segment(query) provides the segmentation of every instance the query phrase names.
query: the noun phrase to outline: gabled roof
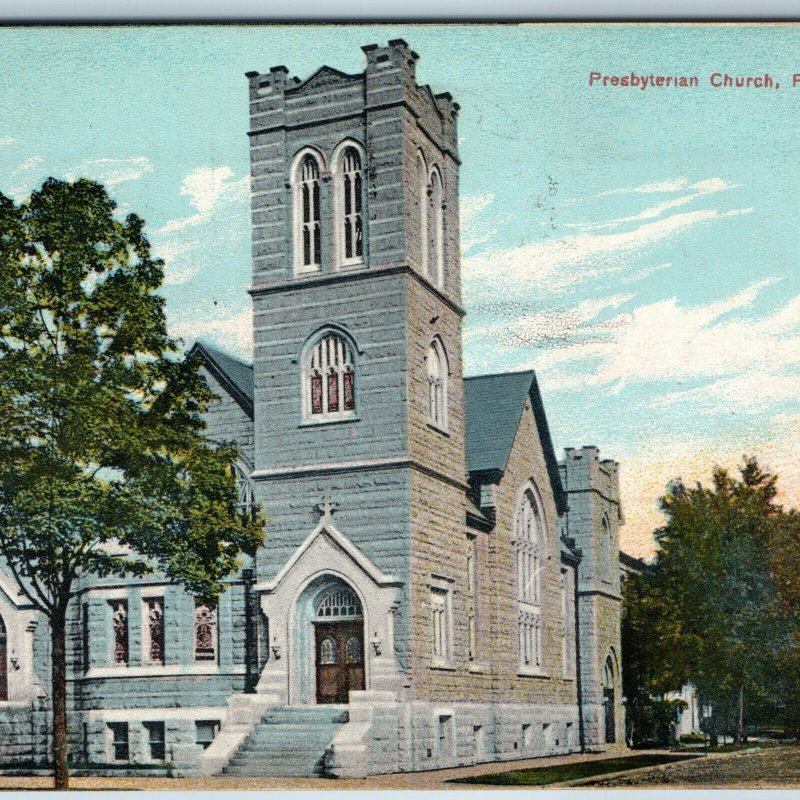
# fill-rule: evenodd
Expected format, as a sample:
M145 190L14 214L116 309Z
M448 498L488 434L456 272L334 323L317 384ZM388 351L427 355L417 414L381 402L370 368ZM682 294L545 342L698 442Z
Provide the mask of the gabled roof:
M470 473L483 473L494 480L500 479L505 470L524 408L526 396L530 399L536 425L557 507L561 513L566 510L566 497L563 492L560 476L542 400L535 373L529 370L525 371L470 377L464 379L465 414L465 439L467 468Z
M191 347L190 354L200 357L207 369L225 389L251 419L253 418L254 391L254 377L253 365L225 353L206 343L198 341Z
M325 85L338 79L342 79L351 80L361 78L363 73L355 74L349 74L335 68L325 65L323 65L308 77L297 84L287 88L287 93L299 92L310 87L315 82L319 82Z

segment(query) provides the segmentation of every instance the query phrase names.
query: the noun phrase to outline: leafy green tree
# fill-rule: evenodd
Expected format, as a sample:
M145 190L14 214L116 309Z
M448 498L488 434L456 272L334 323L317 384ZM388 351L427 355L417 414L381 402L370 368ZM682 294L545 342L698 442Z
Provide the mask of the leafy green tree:
M775 502L777 477L764 471L755 458L745 458L736 479L723 469L715 469L711 488L698 483L691 488L676 480L660 503L667 523L656 532L657 556L651 568L630 580L626 590L628 605L626 622L628 641L638 647L629 678L637 682L637 691L659 693L677 689L689 679L711 703L717 716L733 716L737 742L744 739L745 709L749 709L752 720L765 713L780 685L776 680L776 661L791 645L786 613L775 578L773 549L784 540L791 515Z
M69 602L78 575L142 575L156 570L210 602L221 592L224 578L238 568L240 552L253 553L263 539L263 520L258 514L241 514L231 465L236 451L214 445L205 435L202 414L213 397L192 360L180 357L176 342L167 336L163 298L156 293L163 279L163 262L152 257L141 219L130 213L123 222L115 216L115 204L101 185L85 179L66 183L50 178L20 206L0 193L0 557L29 600L49 621L52 660L53 756L56 789L68 787L65 632Z

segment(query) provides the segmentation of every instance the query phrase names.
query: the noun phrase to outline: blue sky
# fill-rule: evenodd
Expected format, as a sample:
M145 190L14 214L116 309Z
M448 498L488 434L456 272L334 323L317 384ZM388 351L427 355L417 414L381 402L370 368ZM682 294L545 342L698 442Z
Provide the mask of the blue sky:
M451 92L460 104L461 205L467 373L536 368L556 447L591 444L622 463L626 524L622 543L638 555L649 552L657 498L670 478L706 479L713 464L734 465L743 453L755 453L780 474L786 503L800 505L800 271L796 269L800 207L794 167L800 160L800 88L791 88L800 29L789 26L556 25L500 26L273 26L0 29L0 109L0 191L20 199L49 175L102 179L122 208L143 216L155 250L167 260L165 293L171 330L189 339L200 336L249 357L249 253L247 71L283 64L303 78L324 63L352 73L363 69L362 45L403 36L420 55L417 80ZM588 73L698 75L701 85L695 89L589 87ZM712 89L707 78L714 71L743 75L772 74L781 89Z

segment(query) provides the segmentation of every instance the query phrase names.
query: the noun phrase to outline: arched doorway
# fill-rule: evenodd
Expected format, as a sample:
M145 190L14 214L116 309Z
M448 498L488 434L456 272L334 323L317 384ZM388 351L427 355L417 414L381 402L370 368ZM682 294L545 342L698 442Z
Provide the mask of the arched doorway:
M290 634L292 638L289 680L289 703L299 705L337 703L347 703L350 691L365 689L368 676L364 648L365 611L361 595L340 576L325 572L311 580L300 593L296 600Z
M0 615L0 701L8 701L8 675L7 642L7 634L5 624Z
M317 704L347 703L351 690L363 690L365 686L364 653L364 627L361 603L353 590L341 581L336 580L324 588L315 599L312 622L314 629L316 688L316 700Z
M605 742L610 744L615 743L616 739L615 704L615 677L614 662L610 654L605 661L604 676L603 703L604 707L605 731Z

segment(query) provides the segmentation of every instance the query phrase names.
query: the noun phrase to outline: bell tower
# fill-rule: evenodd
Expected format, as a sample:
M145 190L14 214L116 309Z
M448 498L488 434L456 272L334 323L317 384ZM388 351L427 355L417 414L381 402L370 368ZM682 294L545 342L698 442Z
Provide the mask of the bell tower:
M304 80L292 77L284 65L248 74L252 189L255 461L253 477L258 497L282 528L271 532L258 560L259 579L275 574L314 527L313 507L329 494L337 504L337 528L387 574L394 575L403 586L392 633L399 662L411 669L415 620L425 612L414 608L419 594L429 592L430 573L446 571L448 552L463 551L466 478L465 474L458 199L457 106L450 95L416 83L417 54L400 38L385 46L367 45L365 71L351 75L325 65Z

